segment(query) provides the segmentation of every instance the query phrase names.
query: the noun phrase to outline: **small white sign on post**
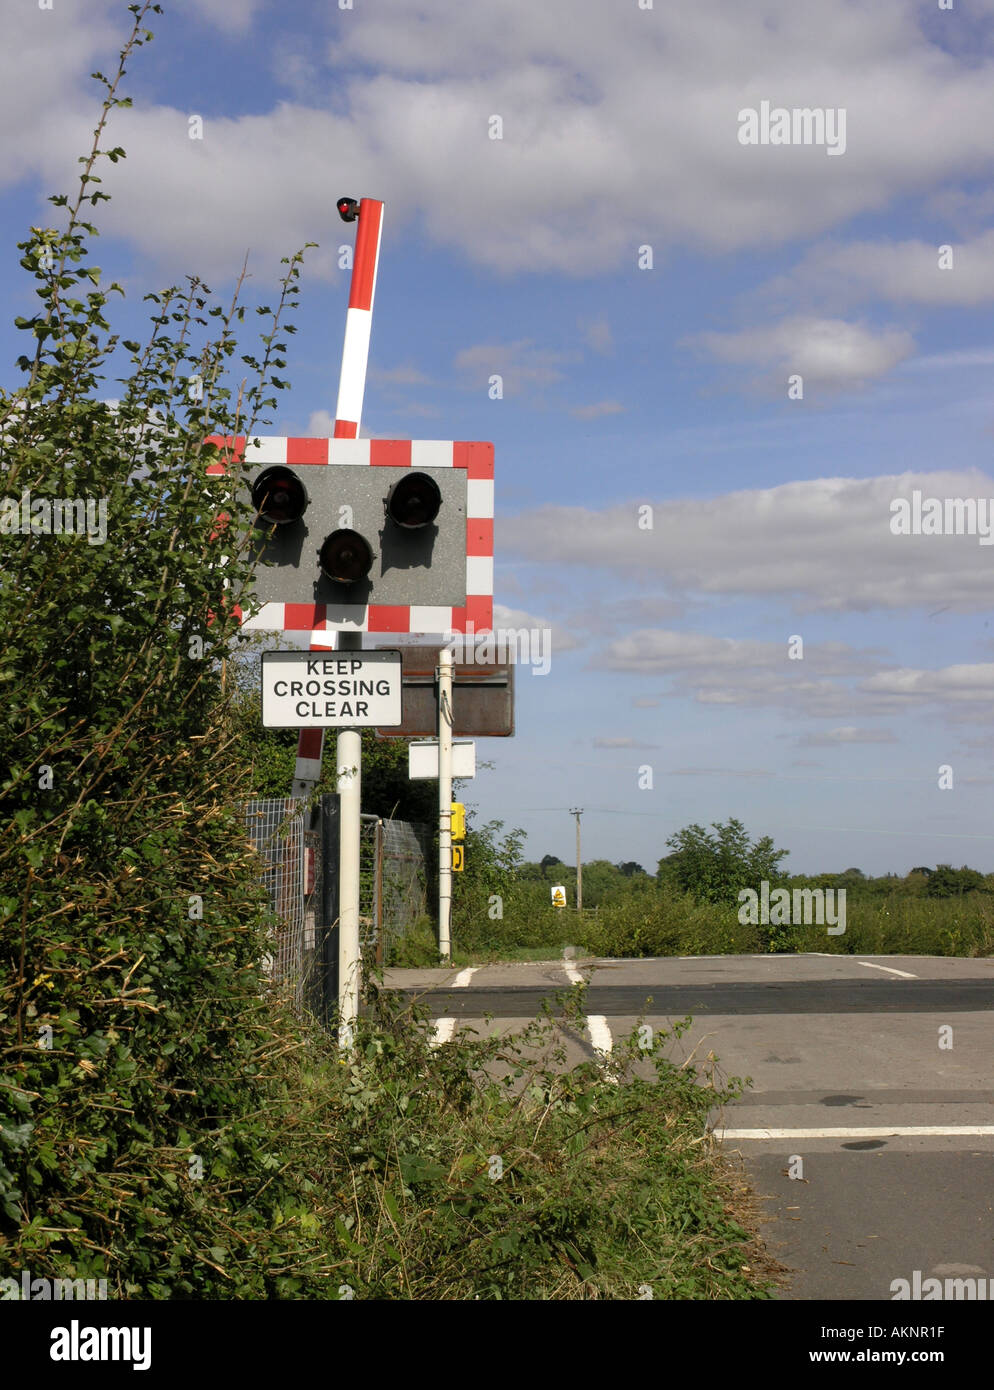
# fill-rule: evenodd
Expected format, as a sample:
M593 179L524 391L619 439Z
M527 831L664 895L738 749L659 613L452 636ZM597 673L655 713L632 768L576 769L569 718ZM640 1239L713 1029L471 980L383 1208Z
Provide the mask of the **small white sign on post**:
M439 775L439 747L437 739L409 744L409 778L413 780L424 779L437 779ZM456 779L474 778L476 770L476 748L474 740L453 740L452 749L452 777Z
M566 907L566 891L564 886L560 885L556 885L551 888L551 894L552 904L557 907Z
M401 653L395 650L344 650L324 653L300 652L267 652L262 654L262 723L264 728L353 728L399 725L402 721Z

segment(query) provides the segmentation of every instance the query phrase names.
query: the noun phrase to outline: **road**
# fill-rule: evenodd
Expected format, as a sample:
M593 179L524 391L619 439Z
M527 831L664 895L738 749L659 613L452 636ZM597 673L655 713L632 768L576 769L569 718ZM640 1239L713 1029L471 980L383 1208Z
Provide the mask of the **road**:
M893 1280L921 1277L994 1279L994 961L911 956L766 955L638 960L566 960L454 970L387 970L385 984L425 998L442 1041L462 1027L509 1029L535 1016L541 1004L580 979L586 983L587 1033L565 1033L570 1062L603 1055L642 1021L658 1029L690 1014L695 1021L682 1038L669 1040L666 1053L676 1061L716 1054L723 1075L752 1078L745 1095L711 1120L729 1155L739 1155L765 1211L762 1232L771 1253L791 1272L784 1298L890 1300Z

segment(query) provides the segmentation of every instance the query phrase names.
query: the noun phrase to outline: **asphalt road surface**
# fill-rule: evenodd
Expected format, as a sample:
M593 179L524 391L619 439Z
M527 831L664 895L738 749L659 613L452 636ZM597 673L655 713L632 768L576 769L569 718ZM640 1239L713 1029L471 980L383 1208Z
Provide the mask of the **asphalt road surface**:
M739 1154L766 1214L762 1232L771 1253L792 1272L784 1298L892 1300L894 1281L932 1278L994 1280L994 960L910 957L766 956L637 960L567 960L455 970L387 970L385 984L425 999L442 1042L461 1028L505 1030L523 1024L574 982L585 981L586 1034L566 1033L570 1061L602 1056L641 1022L660 1030L689 1015L695 1021L680 1039L670 1038L666 1053L679 1061L716 1054L722 1074L752 1079L743 1096L711 1120L729 1155Z

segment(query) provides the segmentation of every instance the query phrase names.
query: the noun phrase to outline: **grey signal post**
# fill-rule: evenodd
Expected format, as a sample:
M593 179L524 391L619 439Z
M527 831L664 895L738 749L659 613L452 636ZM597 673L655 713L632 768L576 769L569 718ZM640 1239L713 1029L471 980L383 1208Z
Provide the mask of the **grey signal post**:
M362 633L343 626L371 604L458 608L466 604L468 480L465 468L297 464L289 462L249 469L243 482L261 512L253 549L257 558L253 594L256 603L325 604L329 628L337 632L336 652L362 652ZM358 727L337 727L337 787L340 799L339 960L339 1045L351 1049L359 1008L361 965L359 945L359 886L361 782L361 736ZM440 764L448 758L448 778L440 774L440 790L447 786L446 813L441 825L440 950L448 958L451 897L451 663L448 690L447 753L440 747ZM325 566L325 546L344 533L349 535L350 565L359 557L358 571ZM421 496L412 513L401 499L406 487L420 479Z
M359 927L361 825L361 733L357 728L339 730L337 741L337 788L340 799L339 965L339 1044L344 1049L351 1049L359 1008L361 962ZM361 634L343 632L338 635L337 650L361 651Z
M447 962L451 957L452 839L451 835L453 714L452 709L453 662L451 649L443 647L439 652L437 673L438 685L439 804L439 955Z

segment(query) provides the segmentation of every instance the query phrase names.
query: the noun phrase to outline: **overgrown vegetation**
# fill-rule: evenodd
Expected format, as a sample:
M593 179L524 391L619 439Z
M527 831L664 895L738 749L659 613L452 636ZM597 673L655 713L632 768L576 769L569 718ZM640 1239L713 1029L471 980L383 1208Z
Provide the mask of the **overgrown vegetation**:
M36 228L20 248L42 306L19 324L32 342L19 361L24 383L0 398L3 492L38 499L106 499L108 532L102 545L72 535L5 531L0 585L0 670L6 715L0 738L0 985L0 1274L106 1279L111 1298L594 1298L767 1296L741 1202L704 1132L707 1115L737 1090L664 1059L662 1034L649 1052L620 1048L617 1078L593 1064L565 1074L548 1019L519 1039L458 1040L433 1050L428 1020L399 997L372 992L349 1055L290 1014L261 971L269 917L238 809L257 776L241 735L237 682L224 677L250 567L237 541L250 522L235 494L239 460L226 456L228 475L208 480L206 435L249 436L275 403L301 257L289 257L276 310L263 307L262 353L241 355L252 379L231 383L242 304L218 305L200 280L154 295L148 343L119 340L106 320L109 293L88 256L96 229L83 215L101 199L97 161L125 156L101 144L128 58L148 40L149 3L129 7L135 23L107 92L76 200L53 199L68 214L64 230ZM478 890L507 888L518 851L512 833L494 870L478 873ZM580 998L565 1001L577 1027ZM108 384L119 361L130 369Z
M563 944L576 944L594 955L613 957L803 951L848 953L986 956L994 953L994 877L966 867L917 867L905 876L868 877L857 868L816 876L789 875L780 865L787 854L765 836L752 842L739 820L710 827L689 826L668 839L673 852L660 860L654 877L632 861L616 865L602 859L583 864L583 915L575 913L575 870L548 854L539 862L508 861L494 840L492 828L483 827L467 861L481 867L500 859L505 865L499 917L490 902L486 868L477 868L484 882L466 875L463 897L455 902L453 945L456 961L513 957L535 947L557 956ZM739 920L739 894L744 888L758 892L764 879L770 888L846 890L846 931L829 936L824 925L753 925ZM556 882L565 885L571 907L553 908L549 889ZM421 951L410 950L410 964L429 964L438 958L429 942Z

